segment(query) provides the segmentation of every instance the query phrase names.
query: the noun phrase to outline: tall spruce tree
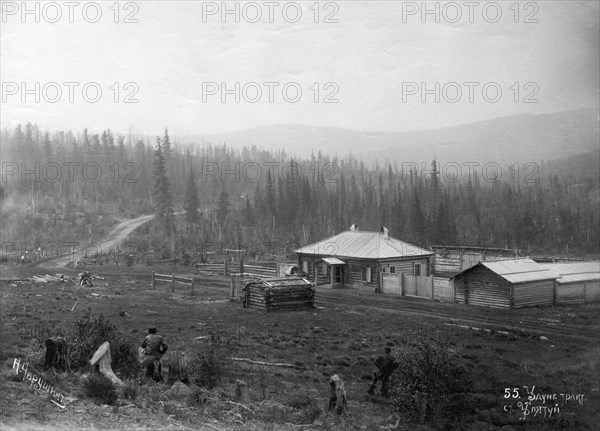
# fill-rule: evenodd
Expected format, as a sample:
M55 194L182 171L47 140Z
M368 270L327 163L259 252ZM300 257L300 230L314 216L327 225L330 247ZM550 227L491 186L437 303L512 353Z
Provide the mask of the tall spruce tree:
M185 217L187 228L193 232L196 230L196 227L199 222L199 210L200 204L198 194L198 190L193 166L192 165L187 179L185 191L185 202L184 200Z
M154 198L155 212L156 216L166 235L171 236L175 231L175 226L174 213L172 205L172 199L169 180L167 175L165 159L162 150L162 144L160 138L157 138L157 144L155 148L153 164L154 184L153 194Z

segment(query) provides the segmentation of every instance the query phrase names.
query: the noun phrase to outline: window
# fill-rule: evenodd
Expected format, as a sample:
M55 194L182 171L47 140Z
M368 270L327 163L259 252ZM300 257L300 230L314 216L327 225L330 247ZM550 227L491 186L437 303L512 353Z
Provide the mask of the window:
M364 281L368 282L366 283L371 283L371 267L366 267L364 273Z
M308 261L303 261L303 272L306 274L308 274Z
M320 268L320 272L322 276L326 276L328 272L327 269L327 264L323 263L321 263Z
M421 274L421 264L414 264L414 275L416 276L420 276Z
M395 266L390 266L390 273L396 273L396 269Z

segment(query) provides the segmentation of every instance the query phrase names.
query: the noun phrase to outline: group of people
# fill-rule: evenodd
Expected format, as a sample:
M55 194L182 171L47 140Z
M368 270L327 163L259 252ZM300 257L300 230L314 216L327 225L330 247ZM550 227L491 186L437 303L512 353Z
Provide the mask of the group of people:
M168 346L161 335L157 334L157 327L150 327L140 349L140 361L142 365L146 370L146 377L150 377L157 381L162 381L162 372L160 363L160 359L168 351ZM371 384L367 392L374 396L377 383L381 381L381 396L387 397L389 393L389 384L391 376L398 365L397 361L391 353L391 347L387 345L384 349L385 353L383 356L379 356L375 361L377 369L373 371Z

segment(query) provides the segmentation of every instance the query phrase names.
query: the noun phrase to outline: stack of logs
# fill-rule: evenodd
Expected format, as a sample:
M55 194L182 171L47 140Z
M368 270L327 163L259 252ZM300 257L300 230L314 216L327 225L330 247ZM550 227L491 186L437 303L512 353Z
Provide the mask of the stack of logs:
M315 294L315 290L313 285L304 279L300 278L288 278L282 279L270 279L250 282L246 284L242 298L244 308L256 308L269 311L308 309L314 307Z

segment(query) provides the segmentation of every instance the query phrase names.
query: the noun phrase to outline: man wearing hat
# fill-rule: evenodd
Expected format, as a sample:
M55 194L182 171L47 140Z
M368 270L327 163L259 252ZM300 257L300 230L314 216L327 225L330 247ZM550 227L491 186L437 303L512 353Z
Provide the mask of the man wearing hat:
M367 392L372 395L374 394L374 390L378 381L381 381L381 395L385 398L388 394L388 389L390 377L398 365L391 353L391 347L386 346L384 350L386 355L380 356L376 359L375 364L378 369L373 371L372 381L369 389Z
M148 330L148 334L145 338L141 346L143 350L143 357L142 364L146 369L146 377L152 377L157 381L162 381L162 376L160 362L161 357L168 350L168 345L164 341L162 336L157 333L157 327L150 327Z

